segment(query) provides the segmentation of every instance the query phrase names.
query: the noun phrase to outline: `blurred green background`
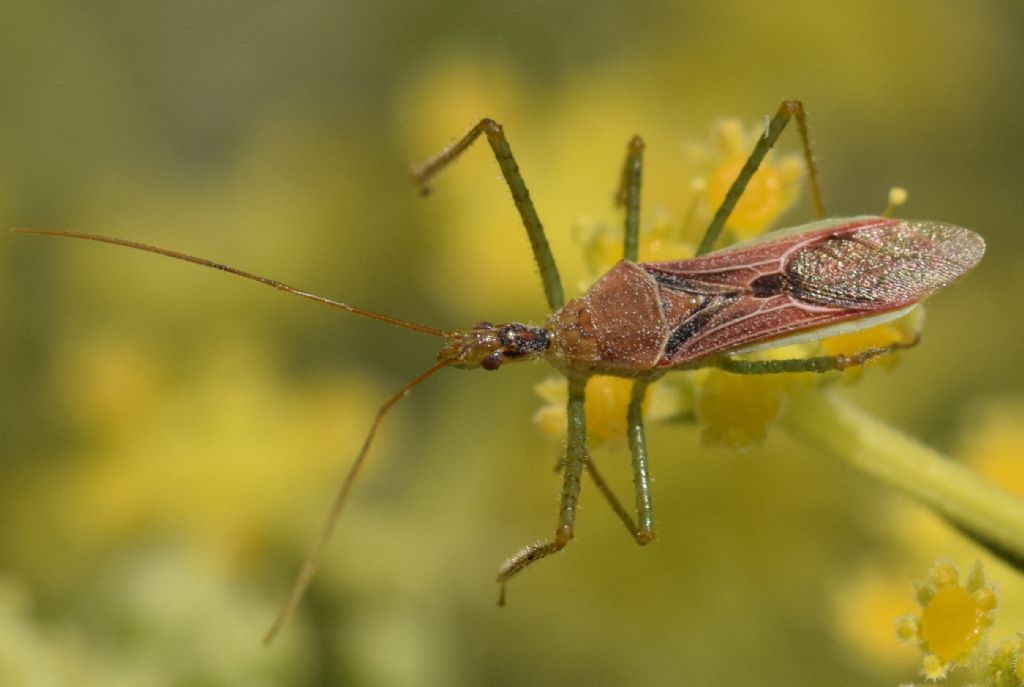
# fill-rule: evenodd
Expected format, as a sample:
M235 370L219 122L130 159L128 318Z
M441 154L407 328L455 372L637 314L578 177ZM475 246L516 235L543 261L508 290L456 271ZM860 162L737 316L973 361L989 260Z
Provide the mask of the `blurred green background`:
M530 418L541 404L532 387L551 373L544 365L512 367L499 375L446 371L417 390L389 416L301 613L269 650L259 644L379 403L434 359L436 340L326 310L225 275L107 246L9 235L0 237L0 674L3 685L225 685L892 684L913 679L920 655L893 640L891 617L913 609L909 581L941 555L968 565L981 556L1004 589L1004 635L1024 628L1024 587L1013 573L912 505L834 460L772 433L764 446L744 452L702 447L692 426L650 428L659 539L641 550L587 485L574 546L515 580L506 609L496 609L496 566L520 546L550 534L556 515L558 441L544 437ZM610 201L626 142L636 132L648 141L644 216L683 215L692 199L687 143L705 141L714 118L735 115L755 125L786 96L807 103L827 207L833 216L879 212L893 184L910 189L902 215L947 221L978 230L989 244L982 267L933 302L923 344L891 371L872 370L850 393L866 408L948 454L1021 456L1024 374L1019 363L1024 161L1024 6L1017 2L633 2L629 3L291 2L88 3L8 0L0 4L0 224L110 233L215 259L364 307L446 329L483 319L541 321L547 312L519 221L487 147L475 149L437 181L432 198L418 198L405 173L486 114L504 123L573 295L585 270L570 230L580 217L616 219ZM621 492L628 489L628 461L622 444L598 451ZM811 216L806 198L784 220L798 224Z

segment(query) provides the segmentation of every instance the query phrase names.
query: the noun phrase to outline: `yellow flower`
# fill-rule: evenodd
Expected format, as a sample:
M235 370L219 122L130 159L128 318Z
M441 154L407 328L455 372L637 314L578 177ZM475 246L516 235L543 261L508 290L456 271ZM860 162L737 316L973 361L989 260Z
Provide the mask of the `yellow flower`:
M738 375L714 369L696 375L694 413L702 428L701 439L707 444L742 449L748 448L764 440L769 426L778 418L783 408L788 384L787 375Z
M924 654L921 671L928 680L937 680L946 677L951 669L959 665L990 665L1002 655L999 650L989 655L983 641L985 634L994 621L999 599L997 589L987 581L980 561L975 564L966 580L961 583L959 571L953 561L943 560L935 563L929 571L928 580L917 585L917 602L921 609L920 613L897 619L897 637L903 641L917 645Z
M752 178L725 226L740 239L748 239L758 235L775 222L780 215L791 207L796 201L805 172L804 163L799 155L789 155L778 158L773 152L769 152ZM725 119L716 123L712 130L712 143L710 148L694 148L695 155L705 169L704 190L700 205L708 217L718 208L745 163L758 139L763 135L763 126L747 128L738 119Z
M586 411L587 433L589 437L610 441L622 440L626 435L626 417L631 395L633 380L606 376L594 376L588 380L586 390ZM534 420L547 435L563 438L567 427L566 410L568 394L564 377L548 377L534 388L546 403L535 413ZM642 407L645 420L659 420L678 414L680 406L679 395L668 386L658 383L650 387Z
M589 218L581 218L576 221L573 231L573 239L582 250L587 270L587 282L578 285L581 290L585 290L620 260L623 254L623 230L621 225L595 221ZM650 223L642 223L639 233L639 261L646 262L684 260L693 256L696 247L680 238L681 230L678 222L670 215L664 212L658 212Z

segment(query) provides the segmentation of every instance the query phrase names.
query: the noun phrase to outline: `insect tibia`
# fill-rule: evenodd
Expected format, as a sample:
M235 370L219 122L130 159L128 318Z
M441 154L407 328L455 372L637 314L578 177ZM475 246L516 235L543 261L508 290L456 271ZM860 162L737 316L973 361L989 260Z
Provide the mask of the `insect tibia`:
M518 323L509 323L495 325L489 322L479 322L472 329L451 333L449 341L438 354L438 360L447 361L458 367L466 368L481 367L488 370L498 369L504 362L526 360L538 357L546 351L549 345L548 333L545 329Z

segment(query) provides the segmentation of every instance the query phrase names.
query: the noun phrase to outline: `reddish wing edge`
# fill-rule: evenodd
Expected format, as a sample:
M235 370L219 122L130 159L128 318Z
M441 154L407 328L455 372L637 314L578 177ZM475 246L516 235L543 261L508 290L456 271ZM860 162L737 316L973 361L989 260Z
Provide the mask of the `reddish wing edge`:
M701 297L701 304L676 321L669 320L670 333L659 368L675 367L709 355L728 352L826 326L908 308L961 277L979 262L985 251L984 241L973 231L947 224L876 217L866 217L822 222L704 256L685 261L650 263L640 265L656 280L666 302L681 295Z

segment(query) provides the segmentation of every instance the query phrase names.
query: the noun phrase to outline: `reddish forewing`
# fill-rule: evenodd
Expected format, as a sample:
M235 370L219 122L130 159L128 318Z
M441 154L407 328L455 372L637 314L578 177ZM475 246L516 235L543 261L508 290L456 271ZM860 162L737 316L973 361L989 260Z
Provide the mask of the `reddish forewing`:
M982 258L985 242L975 233L959 227L933 222L872 217L833 221L806 231L751 243L685 261L641 264L658 284L669 335L657 368L675 367L709 355L731 351L824 326L903 309L918 302L962 276Z

